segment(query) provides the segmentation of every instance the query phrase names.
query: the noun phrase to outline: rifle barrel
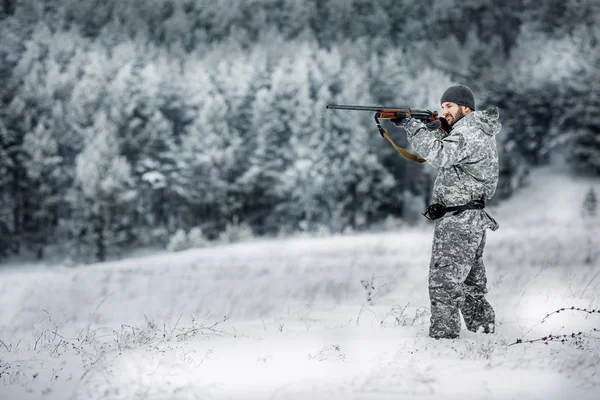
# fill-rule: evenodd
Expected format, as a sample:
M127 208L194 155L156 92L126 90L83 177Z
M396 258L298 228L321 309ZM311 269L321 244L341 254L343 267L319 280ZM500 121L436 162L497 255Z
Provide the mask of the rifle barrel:
M350 105L346 105L330 104L325 107L328 109L352 110L374 111L389 110L410 110L410 107L397 107L375 106L370 106Z
M330 104L326 106L327 109L350 110L370 111L379 112L383 111L405 113L409 114L415 118L425 120L430 120L433 116L433 118L437 118L437 112L433 112L425 109L419 109L407 107L398 107L376 106L347 105L346 105Z

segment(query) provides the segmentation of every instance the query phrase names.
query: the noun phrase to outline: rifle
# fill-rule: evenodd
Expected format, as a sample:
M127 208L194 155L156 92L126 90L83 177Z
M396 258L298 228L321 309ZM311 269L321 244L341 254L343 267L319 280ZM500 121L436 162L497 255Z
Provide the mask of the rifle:
M398 118L403 114L407 114L414 118L427 123L438 119L441 123L441 129L449 134L450 126L444 118L438 116L437 112L424 109L419 109L404 107L363 106L330 104L326 106L327 109L350 110L370 111L375 112L374 118L380 134L388 140L397 151L409 160L420 163L425 162L426 160L408 152L395 144L385 129L381 125L379 119L388 119L393 120Z

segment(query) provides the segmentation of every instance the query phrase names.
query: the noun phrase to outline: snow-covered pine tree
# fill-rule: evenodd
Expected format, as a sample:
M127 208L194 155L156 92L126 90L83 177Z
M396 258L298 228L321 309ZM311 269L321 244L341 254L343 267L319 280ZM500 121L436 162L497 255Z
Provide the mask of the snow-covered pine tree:
M11 137L6 127L3 122L2 112L0 110L0 259L8 255L11 244L10 244L12 235L10 234L15 223L12 218L13 214L14 202L11 187L11 172L14 164L10 154L14 141Z
M143 53L136 47L131 47L132 56L117 48L113 57L124 61L125 65L118 71L115 79L110 82L110 99L105 107L110 110L109 114L118 127L117 139L121 152L127 159L132 168L132 176L139 191L137 220L133 222L141 245L163 245L167 242L164 230L175 229L171 208L177 201L172 191L171 176L177 171L176 162L179 151L178 145L195 112L192 105L187 102L185 86L180 79L172 76L180 73L182 65L176 61L169 61L164 53L152 51Z
M334 111L327 111L323 122L316 162L313 168L316 175L314 193L322 218L316 222L324 223L334 232L363 229L370 223L386 217L386 205L399 200L400 193L396 192L396 180L378 160L376 140L385 140L379 137L370 113ZM370 103L369 91L365 86L368 81L365 70L351 60L347 60L339 71L333 67L343 65L334 59L331 64L331 69L328 84L319 95L320 99L328 98L331 103L352 103L365 104Z
M394 106L403 106L397 102L407 101L405 86L411 84L410 80L414 78L410 73L407 63L407 58L406 51L402 48L392 48L383 53L373 52L364 72L369 76L369 84L367 88L371 96L377 105Z
M253 112L258 93L270 89L271 82L270 77L271 72L268 68L266 57L263 52L255 51L248 59L247 64L252 66L252 70L248 72L248 83L241 95L239 103L228 111L229 117L227 118L230 123L230 128L241 141L241 146L235 151L235 166L232 172L232 180L231 195L236 199L235 202L243 208L244 201L247 197L244 186L240 181L244 175L250 168L252 164L250 156L256 151L257 141L257 133L253 124Z
M216 87L210 74L204 70L204 65L200 64L197 70L193 71L194 79L190 84L193 94L190 100L197 108L194 120L186 129L185 133L181 138L180 152L177 156L176 163L177 168L169 178L172 185L171 191L179 200L184 213L178 215L176 220L178 225L187 229L199 226L211 237L216 237L221 230L225 228L227 220L238 206L235 200L229 197L230 179L237 168L235 155L240 151L241 141L237 133L230 128L227 113L228 108L227 99Z
M289 145L286 151L291 158L291 162L282 173L275 188L281 199L275 208L271 219L275 221L279 231L295 231L299 230L299 224L314 207L311 188L313 184L313 177L312 167L315 162L315 151L322 138L322 127L318 122L316 116L325 112L325 106L320 103L316 104L311 95L311 86L310 77L315 68L313 53L316 49L316 44L309 42L297 42L294 60L288 72L289 76L293 80L286 86L296 94L284 102L282 106L289 109L292 118L288 117L286 134L289 138Z
M42 119L34 129L25 135L23 145L25 155L23 164L27 173L28 215L24 228L27 235L27 241L35 249L38 260L43 258L45 246L53 243L53 235L58 224L60 207L63 202L65 175L62 166L62 158L59 154L58 144L56 138L57 132L50 119Z
M537 165L547 163L551 152L565 135L558 127L562 124L565 114L561 104L562 89L567 81L574 77L578 52L569 38L550 39L536 31L531 23L524 23L520 35L505 68L497 68L487 83L488 91L487 102L500 107L504 133L516 144L515 150L522 154L529 163ZM552 112L559 109L563 112Z
M297 119L297 97L299 85L299 78L295 75L294 58L290 55L282 58L271 76L271 83L268 88L264 88L256 94L256 99L253 105L253 130L256 136L256 148L253 154L249 154L251 165L241 178L240 183L245 187L249 197L245 207L248 211L248 222L256 228L259 233L273 233L278 231L279 217L272 211L276 205L283 201L286 194L281 192L281 186L285 171L289 168L293 161L293 155L291 149L291 139L294 125L300 123Z
M567 37L583 26L592 27L597 24L598 18L600 11L600 3L596 0L549 0L542 2L535 0L520 0L523 2L522 15L523 20L530 22L536 30L542 33L548 38L562 38Z
M160 105L159 88L165 71L157 64L155 55L138 52L135 60L122 69L112 84L116 92L114 101L116 102L111 109L111 117L119 126L119 138L122 154L126 156L134 167L145 154L144 147L152 147L155 143L148 135L153 133L153 129L145 130L150 123L151 118L160 118L156 113ZM155 136L161 136L158 132Z
M584 217L595 217L598 212L598 200L599 202L598 196L594 188L590 186L590 188L586 194L582 205L582 209Z
M4 103L0 115L2 126L0 133L4 159L0 164L5 170L0 179L2 188L2 197L6 199L5 207L0 218L8 221L0 229L10 233L8 247L15 252L20 252L21 246L27 244L27 228L28 222L31 218L29 207L31 200L28 190L30 187L24 162L26 156L23 146L23 140L26 133L32 131L37 121L51 110L53 90L52 83L47 80L49 62L45 59L44 55L51 36L50 30L43 24L39 24L34 28L24 51L12 70L10 78L2 88L0 99Z
M12 72L26 48L25 44L33 27L31 24L26 23L21 16L14 15L16 7L16 1L12 0L5 0L2 8L0 5L0 36L3 40L0 40L0 87L5 88L12 74Z
M164 227L168 226L169 216L169 201L167 200L168 182L167 176L175 169L177 150L173 134L173 125L160 110L155 110L135 134L138 144L135 151L127 157L132 166L132 171L137 187L141 189L140 203L140 216L142 220L138 222L137 228L141 231L151 227L159 226Z
M600 109L600 93L594 86L592 82L600 82L600 29L597 24L590 27L579 27L573 35L574 39L574 45L579 46L581 52L576 73L568 80L560 97L562 109L565 116L563 122L562 129L570 134L568 159L575 170L586 175L600 175L600 114L596 111Z
M228 196L233 203L231 209L233 213L237 212L243 200L236 182L249 167L250 161L248 155L252 153L256 145L256 135L252 127L252 108L258 91L271 83L267 71L267 60L265 55L258 52L251 55L243 51L240 44L231 38L228 47L235 48L236 57L219 60L215 68L211 68L210 79L223 102L219 102L216 107L224 107L220 110L214 109L215 117L220 113L222 117L218 123L227 129L226 143L231 147L229 166L226 171L226 181L230 184Z
M125 157L120 155L119 146L116 136L116 126L108 120L104 112L97 114L94 125L86 131L85 149L76 158L76 183L71 197L73 212L71 223L73 235L75 239L75 257L79 259L99 261L105 261L132 241L132 223L135 219L135 207L136 193L130 165Z

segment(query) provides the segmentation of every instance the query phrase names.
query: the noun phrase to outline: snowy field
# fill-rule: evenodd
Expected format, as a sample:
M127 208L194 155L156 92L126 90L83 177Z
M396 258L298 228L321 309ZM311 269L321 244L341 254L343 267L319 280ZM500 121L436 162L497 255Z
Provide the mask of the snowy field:
M0 270L0 400L25 399L471 399L600 399L600 331L600 314L574 310L547 315L562 307L596 310L600 308L600 218L584 220L581 215L584 196L592 186L600 194L600 180L573 179L564 173L539 169L532 174L531 185L505 204L489 210L501 225L497 232L488 232L485 260L488 273L489 302L495 307L498 321L497 334L487 335L462 331L460 339L435 341L427 336L429 320L427 276L432 234L432 225L386 233L327 238L305 238L237 244L72 268L4 268ZM551 335L571 335L553 340L536 340Z

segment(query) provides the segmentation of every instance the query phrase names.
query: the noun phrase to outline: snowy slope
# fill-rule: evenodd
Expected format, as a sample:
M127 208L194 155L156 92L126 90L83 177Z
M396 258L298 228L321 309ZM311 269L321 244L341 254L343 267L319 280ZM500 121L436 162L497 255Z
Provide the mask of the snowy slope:
M562 306L600 309L600 221L581 219L582 200L591 186L600 191L600 181L572 177L564 171L545 169L532 172L530 186L502 205L489 210L502 226L497 232L489 232L485 257L489 281L489 300L496 309L499 324L496 335L475 334L464 330L458 340L438 341L428 338L427 268L431 242L431 226L387 233L328 238L264 241L209 248L75 268L62 267L45 270L13 270L0 272L0 399L346 399L482 399L596 399L600 390L600 341L592 330L600 327L600 314L573 310L543 317ZM513 344L517 339L530 340L579 331L583 334L562 342Z

